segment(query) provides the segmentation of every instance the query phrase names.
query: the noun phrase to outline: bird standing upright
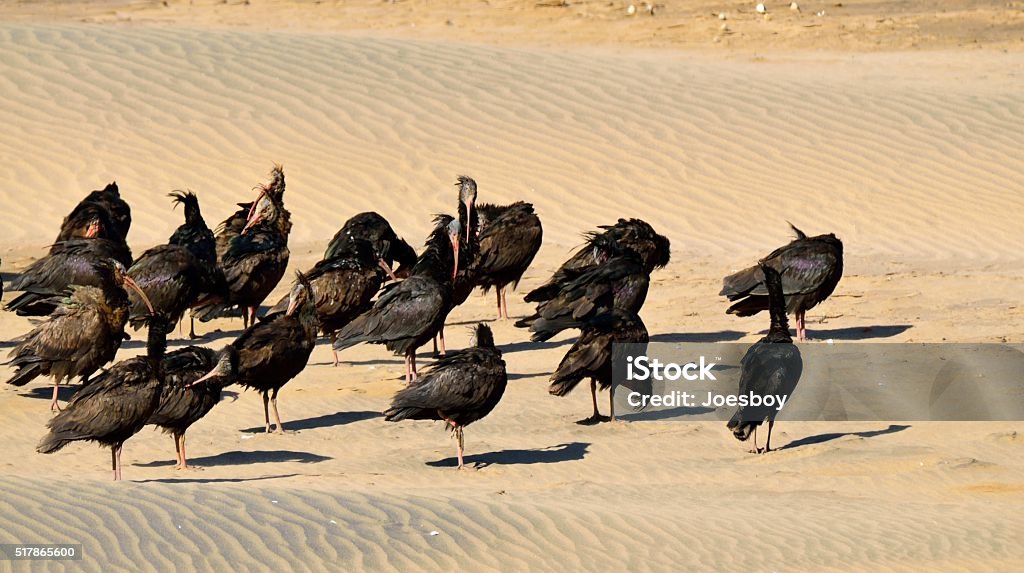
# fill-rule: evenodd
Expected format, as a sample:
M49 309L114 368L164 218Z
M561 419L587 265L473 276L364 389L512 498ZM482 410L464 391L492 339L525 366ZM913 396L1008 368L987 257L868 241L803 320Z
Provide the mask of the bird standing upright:
M166 345L166 334L168 326L162 317L151 316L146 355L130 358L117 363L74 396L65 410L50 420L47 425L50 430L37 447L38 452L47 454L55 452L74 441L95 441L111 448L111 460L114 480L121 480L121 453L124 442L142 429L157 406L163 381L162 360Z
M475 327L475 346L454 352L436 362L429 370L409 385L396 393L388 410L384 413L386 421L415 420L443 420L454 434L458 443L458 468L463 469L464 427L488 415L500 401L507 385L507 374L501 351L495 347L492 333L489 327L481 323Z
M767 335L750 347L742 359L738 396L763 396L773 395L789 397L795 389L802 373L803 363L798 347L792 343L787 323L782 276L769 263L763 262L759 265L769 298L770 326ZM754 438L754 447L751 453L766 453L770 451L771 433L779 411L776 406L740 406L726 425L738 440L745 441L753 432ZM769 430L765 448L761 449L757 446L756 429L767 418Z

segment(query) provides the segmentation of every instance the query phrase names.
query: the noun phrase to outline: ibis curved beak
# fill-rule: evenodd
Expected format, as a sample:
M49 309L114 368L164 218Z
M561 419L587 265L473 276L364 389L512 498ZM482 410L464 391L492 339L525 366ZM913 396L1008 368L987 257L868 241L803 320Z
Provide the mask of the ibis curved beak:
M257 197L253 202L250 207L249 212L247 215L247 221L252 219L260 202L267 194L267 188L261 185L261 190Z
M469 200L464 202L467 209L466 236L467 243L469 242L471 230L473 226L472 223L472 215L474 204L473 198Z
M396 276L391 267L384 259L380 258L378 260L378 264L381 269L384 270L391 279L392 280L397 282L398 280L397 276Z
M452 247L454 259L452 278L452 282L454 283L456 279L459 267L459 252L460 248L459 243L459 237L452 237Z
M192 387L211 379L219 375L219 368L216 367L203 376L191 383L185 387Z
M136 291L148 309L151 315L155 315L156 313L153 306L145 293L135 280L129 276L125 275L124 278L124 282L131 288Z

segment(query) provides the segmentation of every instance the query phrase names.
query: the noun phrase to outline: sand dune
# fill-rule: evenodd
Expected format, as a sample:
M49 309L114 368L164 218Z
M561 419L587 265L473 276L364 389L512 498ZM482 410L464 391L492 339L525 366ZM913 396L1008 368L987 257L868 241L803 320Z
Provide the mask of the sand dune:
M673 240L673 263L656 275L643 317L655 340L754 341L765 321L726 316L717 294L721 277L788 240L787 219L810 233L834 232L846 242L848 271L835 296L808 316L811 336L840 341L1023 341L1020 293L1024 210L1021 56L1017 53L781 54L750 58L679 53L504 47L330 33L30 23L0 24L0 197L9 221L0 240L5 274L21 269L51 241L63 216L84 193L116 179L134 211L130 241L136 253L165 240L180 220L165 194L180 187L196 190L211 226L249 199L274 162L284 163L293 218L292 268L311 266L344 219L362 210L377 209L415 246L427 235L431 214L454 209L456 174L474 176L483 202L533 201L544 223L545 244L522 289L541 282L579 241L579 233L622 216L641 216ZM378 416L400 384L402 361L373 346L344 351L341 368L331 368L329 347L318 345L305 372L282 390L280 405L290 436L263 436L259 395L233 392L189 433L189 456L203 471L174 472L172 439L148 428L125 446L125 483L109 484L108 453L82 444L48 457L33 453L49 414L43 385L1 390L0 542L82 542L87 570L151 569L406 570L431 569L557 570L1018 570L1024 562L1017 540L1023 497L1020 424L780 423L775 456L750 457L721 425L655 422L579 427L590 401L581 389L562 400L546 395L546 378L572 342L566 335L536 346L509 323L493 326L512 375L507 395L491 416L466 430L468 472L454 472L454 443L438 424L387 424ZM466 345L468 324L493 316L493 298L476 296L452 315L450 346ZM218 348L238 334L238 322L216 321L207 344ZM2 313L0 335L8 340L30 328L28 320ZM513 316L528 310L519 297L510 297ZM138 335L118 357L140 352Z

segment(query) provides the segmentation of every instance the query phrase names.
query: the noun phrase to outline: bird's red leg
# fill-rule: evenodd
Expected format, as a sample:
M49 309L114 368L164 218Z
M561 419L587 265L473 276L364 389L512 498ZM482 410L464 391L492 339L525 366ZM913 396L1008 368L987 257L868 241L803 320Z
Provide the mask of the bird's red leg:
M118 444L116 451L116 480L119 481L122 479L122 472L121 453L123 448L123 444Z
M278 390L276 387L273 391L271 398L271 402L276 423L276 433L281 434L285 434L277 406L277 398Z
M59 382L55 380L53 387L51 406L51 412L60 412L61 410L58 402Z
M114 481L118 480L117 473L117 465L116 446L111 446L111 458L113 477Z
M182 470L187 470L191 468L187 464L187 459L185 445L185 435L183 432L180 436L181 452L181 466Z
M263 397L263 401L265 417L265 432L269 434L271 430L270 428L269 409L268 410L269 402L269 396L267 391L263 391L262 395Z
M418 377L416 366L416 360L415 349L410 351L411 375L410 381L415 381Z
M507 307L507 298L506 287L503 286L501 289L501 302L502 312L503 318L507 320L509 317Z
M770 447L770 443L771 435L774 424L774 420L769 420L768 425L768 434L765 448L763 453L767 453L771 451Z
M405 381L407 384L411 383L411 365L409 353L407 352L405 356Z
M498 319L500 320L503 318L502 311L501 289L496 289L497 308L498 314Z
M440 348L440 352L438 355L442 357L446 355L445 339L444 332L444 328L443 324L439 331Z
M456 427L456 431L458 443L458 468L463 470L464 464L463 454L464 452L464 443L463 428L460 426Z

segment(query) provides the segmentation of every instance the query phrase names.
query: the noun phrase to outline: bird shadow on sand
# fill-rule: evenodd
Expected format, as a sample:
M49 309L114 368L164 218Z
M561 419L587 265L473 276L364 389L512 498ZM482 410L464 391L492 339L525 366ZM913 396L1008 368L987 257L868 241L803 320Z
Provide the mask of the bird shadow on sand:
M725 330L723 331L699 333L671 333L657 334L650 336L650 342L671 343L705 343L728 342L736 341L742 338L747 333L733 330Z
M529 351L549 349L572 345L576 342L576 337L558 341L546 341L542 342L524 341L497 345L499 349L503 353L510 353L522 351Z
M53 385L47 385L30 388L26 391L18 393L21 396L37 399L48 400L52 399ZM83 386L79 384L72 385L61 385L58 389L58 400L65 403L71 399L77 390Z
M890 338L898 335L910 329L913 325L901 324L899 325L877 325L850 327L833 329L817 329L809 325L808 332L811 340L825 340L829 339L840 340L867 340L879 338Z
M854 436L863 438L867 438L896 433L909 429L911 425L898 425L892 424L888 428L877 430L854 432L840 432L821 434L802 438L791 442L780 448L781 450L822 443L849 436Z
M522 450L505 450L465 456L464 463L479 468L487 467L493 464L502 465L524 465L550 463L556 463L568 461L582 460L587 453L590 443L578 442L571 442L545 448ZM457 457L450 457L440 460L426 463L426 465L434 467L455 467L459 464Z
M248 478L202 478L198 477L190 478L163 478L144 480L131 480L140 483L234 483L269 480L294 477L300 474L283 474L281 475L264 476Z
M291 420L284 423L284 426L287 431L293 431L332 427L345 425L365 420L381 417L382 413L374 411L355 411L353 412L337 412L316 417L297 420ZM242 429L241 432L248 433L264 433L265 428L262 426Z
M199 467L232 466L265 463L287 463L291 462L304 463L319 463L333 458L307 452L284 450L268 450L264 451L230 451L211 456L194 458L190 457L188 462ZM141 467L156 467L173 466L177 462L173 460L167 459L150 462L132 464Z
M508 373L507 377L509 381L532 378L538 377L545 378L549 376L552 372L536 372L534 373Z

